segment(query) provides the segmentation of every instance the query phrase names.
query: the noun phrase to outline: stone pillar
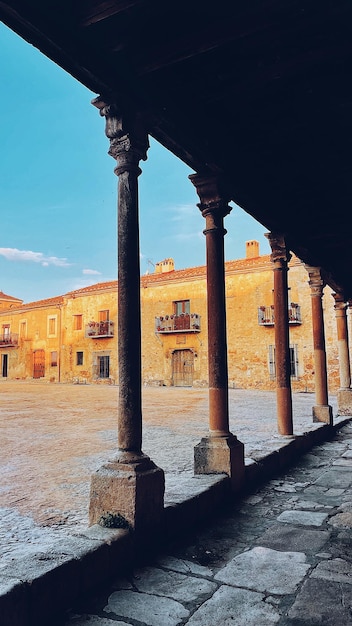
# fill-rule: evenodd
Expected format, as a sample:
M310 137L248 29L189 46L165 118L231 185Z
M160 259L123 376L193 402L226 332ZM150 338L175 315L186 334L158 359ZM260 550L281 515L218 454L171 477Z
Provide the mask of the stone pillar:
M348 299L347 306L347 310L346 315L347 313L347 318L348 338L352 337L352 301ZM349 340L349 356L350 364L352 361L352 356L351 343Z
M99 97L92 101L106 121L106 134L110 142L109 154L118 162L115 171L118 177L118 352L119 374L118 435L118 451L116 457L105 464L92 476L90 497L89 524L116 525L124 521L137 532L153 530L161 523L163 511L164 485L164 472L153 463L142 451L141 353L140 271L138 200L138 177L141 173L139 162L147 159L148 137L138 116L129 115L128 119L120 115L115 106L106 104Z
M195 448L194 455L194 464L195 474L227 473L230 477L233 489L237 491L242 488L244 480L244 445L229 431L228 380L225 289L224 244L224 236L226 232L223 223L224 218L231 210L228 204L229 199L221 188L219 180L215 177L203 177L195 173L189 177L196 188L200 201L198 206L207 223L204 232L206 239L208 348L209 402L209 435L203 439Z
M336 316L339 365L340 377L340 388L337 394L338 408L338 415L352 415L352 400L351 379L350 359L349 354L348 330L347 315L347 305L342 294L340 293L332 293L335 303L334 307Z
M313 407L313 422L324 422L332 425L332 408L328 403L328 394L327 371L325 342L324 321L322 301L323 291L325 284L322 278L320 268L305 265L309 276L309 283L311 290L312 316L313 338L314 353L315 375L316 406Z
M274 282L275 349L276 395L277 393L277 409L278 431L280 435L287 436L293 436L293 418L292 401L291 378L291 365L289 339L288 296L288 263L291 257L286 245L284 238L281 234L275 233L269 233L265 235L268 239L272 250L271 259L273 264Z

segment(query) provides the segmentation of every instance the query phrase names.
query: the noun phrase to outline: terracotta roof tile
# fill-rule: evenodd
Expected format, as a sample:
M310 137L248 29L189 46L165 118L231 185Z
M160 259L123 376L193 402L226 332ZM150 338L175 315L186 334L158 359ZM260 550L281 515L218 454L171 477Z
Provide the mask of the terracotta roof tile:
M166 281L180 281L195 278L206 278L206 266L202 265L178 270L173 270L169 272L148 274L141 276L141 286L145 287L152 284L162 283ZM24 304L20 304L17 308L29 308L45 306L54 306L63 303L64 298L68 298L100 291L117 289L117 280L97 283L75 290L68 292L64 295ZM244 258L225 262L225 273L252 271L261 268L271 268L270 254L251 258ZM293 255L290 264L291 266L301 262L298 258ZM6 297L12 300L17 300L9 296ZM2 293L0 291L0 299Z
M27 309L43 307L48 306L56 306L63 303L65 297L61 296L57 296L51 298L20 304L15 308L19 309ZM13 312L14 308L11 309Z
M19 298L14 297L6 294L4 292L0 291L0 300L3 300L17 302L21 302L23 301Z
M117 280L113 280L115 281L109 281L100 283L96 283L79 289L68 292L65 294L68 298L73 296L91 292L94 291L105 290L115 288L117 287Z

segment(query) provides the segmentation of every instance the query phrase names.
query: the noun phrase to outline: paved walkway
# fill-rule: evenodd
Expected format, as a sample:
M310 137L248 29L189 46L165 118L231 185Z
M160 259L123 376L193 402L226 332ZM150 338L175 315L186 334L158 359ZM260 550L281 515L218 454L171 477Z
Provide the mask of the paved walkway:
M315 447L298 462L292 469L241 500L211 526L196 533L189 529L187 540L176 542L151 562L136 570L126 579L117 579L99 595L74 608L60 626L263 626L352 626L352 426L350 422L338 432L332 441Z

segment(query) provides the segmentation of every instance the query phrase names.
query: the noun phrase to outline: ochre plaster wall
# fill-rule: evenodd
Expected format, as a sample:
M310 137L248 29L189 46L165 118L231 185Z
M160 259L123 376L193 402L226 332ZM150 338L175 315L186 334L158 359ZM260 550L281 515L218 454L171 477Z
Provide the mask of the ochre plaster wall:
M26 322L26 336L20 336L18 347L0 349L0 355L8 354L8 378L23 379L33 377L33 352L40 349L45 350L45 380L65 382L98 382L118 384L117 313L117 282L113 281L78 290L57 298L21 306L16 309L0 311L0 326L10 324L11 332L20 333L21 322ZM143 276L141 282L142 330L142 378L145 385L173 385L172 360L176 350L190 350L193 361L193 386L206 386L208 382L207 340L206 269L202 267ZM274 344L274 327L258 325L258 307L273 304L273 272L269 255L228 262L226 266L226 302L229 387L275 390L275 380L269 376L269 346ZM298 359L298 377L292 379L293 391L314 392L314 364L311 313L311 299L307 273L302 263L293 256L288 271L289 301L296 302L301 306L302 325L290 325L290 344L296 346ZM325 287L323 302L328 369L329 391L335 393L339 387L339 378L334 301L329 287ZM173 314L173 301L190 300L190 312L201 316L200 332L181 332L166 334L156 332L155 318ZM85 332L86 326L91 320L98 321L101 310L109 310L109 319L113 322L114 336L100 339L87 337ZM109 355L110 374L108 379L100 379L96 367L97 355ZM54 336L48 335L48 318L57 316L57 330ZM50 367L50 354L53 350L58 352L58 365ZM82 329L75 331L74 320L75 315L82 315ZM77 365L77 352L83 352L83 364Z

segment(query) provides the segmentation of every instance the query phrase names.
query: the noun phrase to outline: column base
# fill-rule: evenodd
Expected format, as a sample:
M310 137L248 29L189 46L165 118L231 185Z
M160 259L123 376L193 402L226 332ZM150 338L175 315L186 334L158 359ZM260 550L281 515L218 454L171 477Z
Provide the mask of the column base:
M340 389L337 393L337 397L338 415L352 415L352 389Z
M234 491L240 491L244 485L245 475L244 450L244 445L234 435L230 434L224 437L210 436L202 439L200 443L195 446L194 451L194 472L196 475L203 474L214 474L223 473L228 474L231 480L231 484Z
M329 405L319 405L317 406L313 406L312 412L313 416L313 422L322 422L331 425L333 424L333 416L332 407Z
M93 474L91 480L89 512L89 525L98 524L111 527L126 526L137 532L148 533L150 529L154 531L161 524L164 508L165 479L163 470L155 465L146 454L136 455L132 453L122 453L117 458L106 463Z

